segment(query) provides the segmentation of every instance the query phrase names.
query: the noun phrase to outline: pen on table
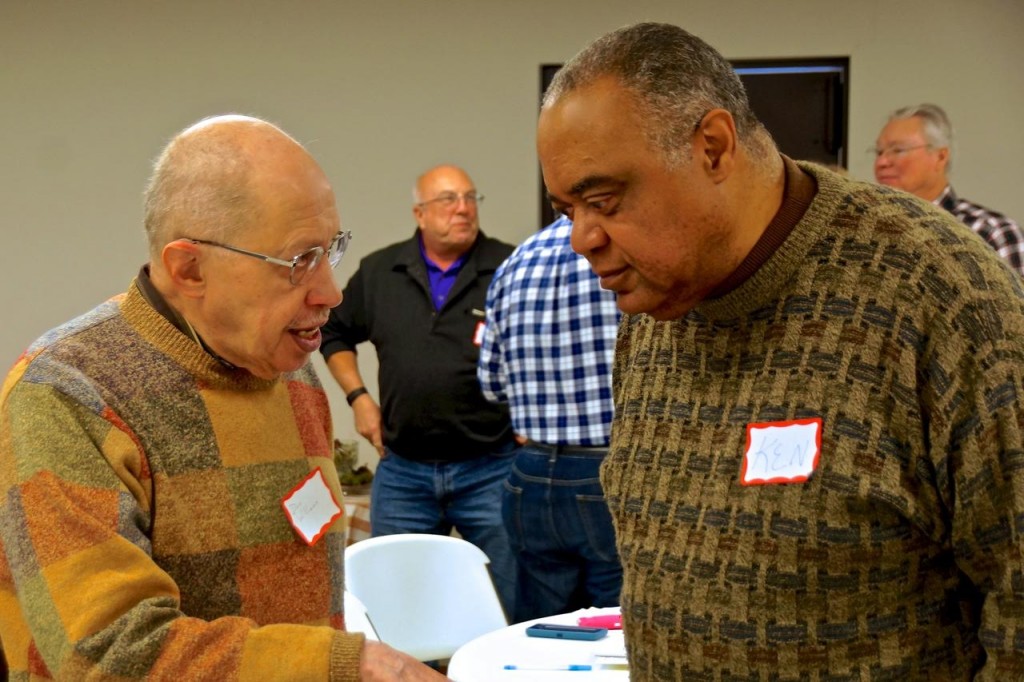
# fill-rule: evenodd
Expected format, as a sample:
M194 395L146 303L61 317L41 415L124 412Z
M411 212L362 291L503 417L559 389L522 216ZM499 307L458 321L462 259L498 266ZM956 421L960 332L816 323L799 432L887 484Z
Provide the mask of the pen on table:
M557 666L526 666L509 664L504 666L504 670L519 670L542 671L592 671L592 666L588 664L572 664Z

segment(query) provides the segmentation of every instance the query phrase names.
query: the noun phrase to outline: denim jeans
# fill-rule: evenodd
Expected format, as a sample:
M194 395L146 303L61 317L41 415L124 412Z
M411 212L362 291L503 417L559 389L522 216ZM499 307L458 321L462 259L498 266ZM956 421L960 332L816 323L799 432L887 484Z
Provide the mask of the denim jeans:
M401 533L427 533L447 535L455 528L461 536L481 549L489 558L492 578L507 615L511 618L515 611L516 584L516 563L501 516L502 491L517 447L511 443L497 451L471 460L448 462L420 462L406 459L387 449L379 463L373 480L371 499L371 533L373 537Z
M517 453L503 496L503 516L519 565L519 590L515 622L567 612L590 606L602 607L619 605L622 570L617 554L611 518L598 477L603 457L600 453L552 455L527 443Z

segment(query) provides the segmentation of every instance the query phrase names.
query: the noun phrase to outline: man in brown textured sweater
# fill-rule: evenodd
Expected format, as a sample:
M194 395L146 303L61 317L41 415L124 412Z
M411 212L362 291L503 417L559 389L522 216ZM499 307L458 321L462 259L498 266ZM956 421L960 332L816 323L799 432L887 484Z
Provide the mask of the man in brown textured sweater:
M984 242L937 208L903 192L849 180L822 168L784 158L750 110L742 85L725 59L701 40L672 25L642 24L611 33L587 47L560 71L545 97L538 128L538 150L553 205L574 220L573 241L627 314L620 327L614 373L615 423L602 474L624 568L622 607L632 680L733 680L1022 679L1024 675L1024 409L1024 297L1017 279Z

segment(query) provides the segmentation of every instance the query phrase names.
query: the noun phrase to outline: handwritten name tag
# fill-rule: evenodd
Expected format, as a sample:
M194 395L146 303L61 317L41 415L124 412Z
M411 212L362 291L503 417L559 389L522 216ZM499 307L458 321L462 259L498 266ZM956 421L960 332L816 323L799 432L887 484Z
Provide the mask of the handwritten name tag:
M281 500L282 507L291 525L307 544L312 546L320 539L334 520L344 513L326 482L319 467L311 473Z
M755 485L805 482L816 469L820 457L822 420L818 418L748 424L746 448L744 452L740 482L744 485Z

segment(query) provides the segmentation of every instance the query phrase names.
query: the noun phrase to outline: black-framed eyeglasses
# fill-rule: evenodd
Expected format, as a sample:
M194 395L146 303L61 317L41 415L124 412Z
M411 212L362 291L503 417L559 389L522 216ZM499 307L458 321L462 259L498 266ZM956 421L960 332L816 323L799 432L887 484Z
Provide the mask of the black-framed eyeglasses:
M289 279L292 285L299 285L309 273L316 269L325 255L331 268L336 268L341 261L351 239L351 231L339 231L326 250L320 246L313 247L288 260L278 258L213 241L186 237L181 238L192 243L214 246L252 257L261 259L269 263L290 268Z
M447 191L441 193L432 199L421 202L417 206L424 206L433 203L438 203L444 208L449 209L455 207L461 200L465 201L467 205L476 205L484 200L484 196L475 191L471 191L460 194L452 191Z

